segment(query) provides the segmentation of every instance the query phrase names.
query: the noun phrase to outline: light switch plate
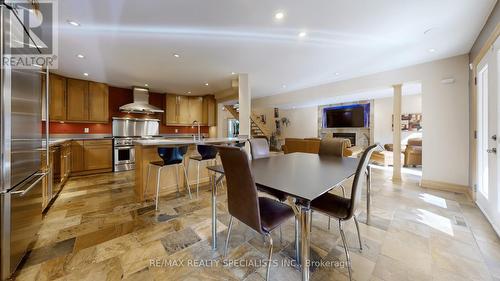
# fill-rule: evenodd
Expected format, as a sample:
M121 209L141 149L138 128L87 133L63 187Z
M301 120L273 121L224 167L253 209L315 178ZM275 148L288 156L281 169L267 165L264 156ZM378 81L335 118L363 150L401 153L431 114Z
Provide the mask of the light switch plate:
M175 133L178 133L179 130L177 129L175 129Z
M84 128L84 133L89 133L89 128Z

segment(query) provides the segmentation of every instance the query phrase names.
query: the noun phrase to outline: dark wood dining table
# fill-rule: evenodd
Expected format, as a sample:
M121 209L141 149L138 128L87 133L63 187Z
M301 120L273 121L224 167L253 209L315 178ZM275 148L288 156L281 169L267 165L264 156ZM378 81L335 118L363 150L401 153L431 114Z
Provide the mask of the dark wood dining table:
M305 153L292 153L253 160L250 164L255 182L260 189L267 189L285 193L291 198L296 215L296 230L295 239L296 257L300 257L298 261L301 266L302 280L309 280L310 274L309 267L310 261L310 238L311 212L310 205L311 201L328 192L356 173L357 166L360 160L356 158L344 158ZM219 165L207 168L212 171L212 249L217 249L217 225L216 203L217 187L224 174L223 166ZM368 167L367 176L367 218L369 217L370 191L370 171Z

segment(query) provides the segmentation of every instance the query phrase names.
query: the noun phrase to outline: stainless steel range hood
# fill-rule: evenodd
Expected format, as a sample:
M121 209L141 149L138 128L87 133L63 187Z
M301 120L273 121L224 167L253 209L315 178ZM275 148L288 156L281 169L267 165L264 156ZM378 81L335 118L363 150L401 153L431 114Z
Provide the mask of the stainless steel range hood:
M134 102L124 105L119 108L122 112L147 114L162 113L164 112L164 110L149 104L149 92L147 88L133 87Z

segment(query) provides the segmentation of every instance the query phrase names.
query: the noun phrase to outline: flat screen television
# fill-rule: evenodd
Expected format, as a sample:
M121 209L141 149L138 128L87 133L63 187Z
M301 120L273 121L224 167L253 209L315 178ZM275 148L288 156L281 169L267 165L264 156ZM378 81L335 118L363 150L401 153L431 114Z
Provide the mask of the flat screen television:
M327 128L332 128L355 127L365 127L365 110L363 106L351 106L349 107L336 107L325 109L326 124L325 124Z

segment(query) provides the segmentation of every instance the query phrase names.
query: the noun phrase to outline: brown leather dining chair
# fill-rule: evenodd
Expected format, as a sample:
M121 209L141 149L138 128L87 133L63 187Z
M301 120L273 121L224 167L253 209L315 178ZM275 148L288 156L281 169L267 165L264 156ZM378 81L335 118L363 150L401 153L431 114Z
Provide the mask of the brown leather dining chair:
M267 139L263 138L253 138L249 140L250 145L251 155L253 160L270 157L270 151ZM258 185L257 186L259 191L265 192L266 193L272 196L277 198L278 200L282 202L286 200L287 198L285 194L281 192L266 189Z
M351 198L346 198L330 193L326 193L311 202L311 209L335 218L339 219L339 228L345 251L350 279L352 279L351 274L351 268L350 259L342 223L353 218L355 223L358 234L358 239L360 248L362 251L362 244L359 229L359 225L355 215L361 196L362 188L362 178L363 178L373 151L379 146L377 145L373 145L366 148L361 157L354 176L351 193Z
M347 155L344 155L345 148L350 147L350 141L349 139L341 138L332 138L326 137L322 139L321 138L319 150L318 154L321 156L327 156L344 157ZM345 188L341 183L340 185L344 198L345 196ZM330 221L329 223L329 230L330 228Z
M218 146L220 156L225 173L227 184L228 209L230 218L224 251L224 258L226 255L234 217L268 239L269 243L269 252L266 276L266 280L269 280L270 266L272 257L273 245L273 241L271 235L271 231L278 227L287 220L294 217L294 213L291 207L281 202L265 197L259 197L250 167L247 154L242 148L226 146Z

